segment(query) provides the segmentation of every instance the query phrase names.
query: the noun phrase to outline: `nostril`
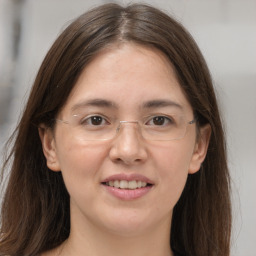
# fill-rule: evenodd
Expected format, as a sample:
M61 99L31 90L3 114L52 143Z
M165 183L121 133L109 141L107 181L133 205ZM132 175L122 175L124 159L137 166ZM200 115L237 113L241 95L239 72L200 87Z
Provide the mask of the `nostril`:
M129 165L135 164L135 163L139 164L141 161L141 159L136 159L125 157L121 158L117 158L113 160L115 163L119 164L123 164L128 166Z

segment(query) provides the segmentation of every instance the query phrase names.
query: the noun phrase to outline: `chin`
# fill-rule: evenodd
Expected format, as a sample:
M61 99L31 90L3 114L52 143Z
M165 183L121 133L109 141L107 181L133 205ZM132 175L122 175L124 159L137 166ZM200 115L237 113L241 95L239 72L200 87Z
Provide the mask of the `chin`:
M145 212L141 212L142 209L139 210L135 209L126 209L120 210L120 209L108 214L104 214L104 220L102 220L104 224L103 225L105 229L114 234L119 235L125 237L129 237L141 234L145 232L150 229L150 227L154 226L154 224L152 220L152 216Z

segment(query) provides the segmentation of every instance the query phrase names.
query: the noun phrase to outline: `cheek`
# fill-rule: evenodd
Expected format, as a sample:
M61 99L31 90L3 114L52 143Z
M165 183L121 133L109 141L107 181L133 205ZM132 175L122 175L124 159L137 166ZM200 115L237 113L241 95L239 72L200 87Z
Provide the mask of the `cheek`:
M70 131L64 128L60 129L56 132L57 136L56 137L56 144L58 161L59 161L62 172L80 172L78 171L86 172L90 172L94 170L93 166L99 164L101 160L101 156L105 154L104 147L100 147L95 143L91 143L80 141L77 138L73 137Z
M69 192L75 190L82 191L85 189L90 189L94 183L98 182L99 176L99 170L106 156L106 151L104 147L100 147L94 143L94 145L84 145L81 143L67 138L62 140L57 149L57 154L65 184Z
M188 174L188 171L190 163L192 158L193 152L193 147L191 143L187 143L179 141L172 141L172 143L169 143L163 146L159 146L152 150L150 155L154 156L155 162L158 166L158 168L164 172L163 175L169 175L173 176L174 175L178 175L178 177L180 173L183 173Z
M155 158L156 170L158 170L160 189L163 196L164 203L169 204L172 208L176 204L184 188L187 179L189 166L191 159L193 150L179 141L178 142L165 147L158 147L158 150L154 152Z

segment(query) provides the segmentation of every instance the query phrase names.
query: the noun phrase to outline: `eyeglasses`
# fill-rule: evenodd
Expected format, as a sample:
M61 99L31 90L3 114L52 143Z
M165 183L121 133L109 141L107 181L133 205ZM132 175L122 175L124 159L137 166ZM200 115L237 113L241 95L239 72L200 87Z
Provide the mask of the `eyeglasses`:
M102 115L95 114L87 115L79 115L72 115L70 119L68 120L55 119L55 120L64 124L70 125L71 131L76 138L83 141L98 141L111 140L115 138L124 126L128 125L138 126L137 131L139 131L143 138L147 140L160 141L164 141L177 140L182 139L185 135L187 130L187 126L195 123L196 119L190 120L192 121L187 121L184 116L180 115L155 115L146 117L141 120L129 121L120 121L120 120Z

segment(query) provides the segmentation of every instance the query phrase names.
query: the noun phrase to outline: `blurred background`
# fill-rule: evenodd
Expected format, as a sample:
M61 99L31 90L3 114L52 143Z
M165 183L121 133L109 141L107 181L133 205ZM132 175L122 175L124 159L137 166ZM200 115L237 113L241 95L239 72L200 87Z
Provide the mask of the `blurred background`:
M170 14L183 23L196 40L204 55L211 71L215 87L220 104L227 135L229 165L232 177L233 199L233 217L232 256L256 256L256 127L256 0L150 0L142 2L156 6ZM75 17L92 7L110 1L98 0L0 0L0 149L2 155L4 144L14 128L20 115L39 66L49 48L57 36ZM114 1L121 4L137 1L125 1Z

